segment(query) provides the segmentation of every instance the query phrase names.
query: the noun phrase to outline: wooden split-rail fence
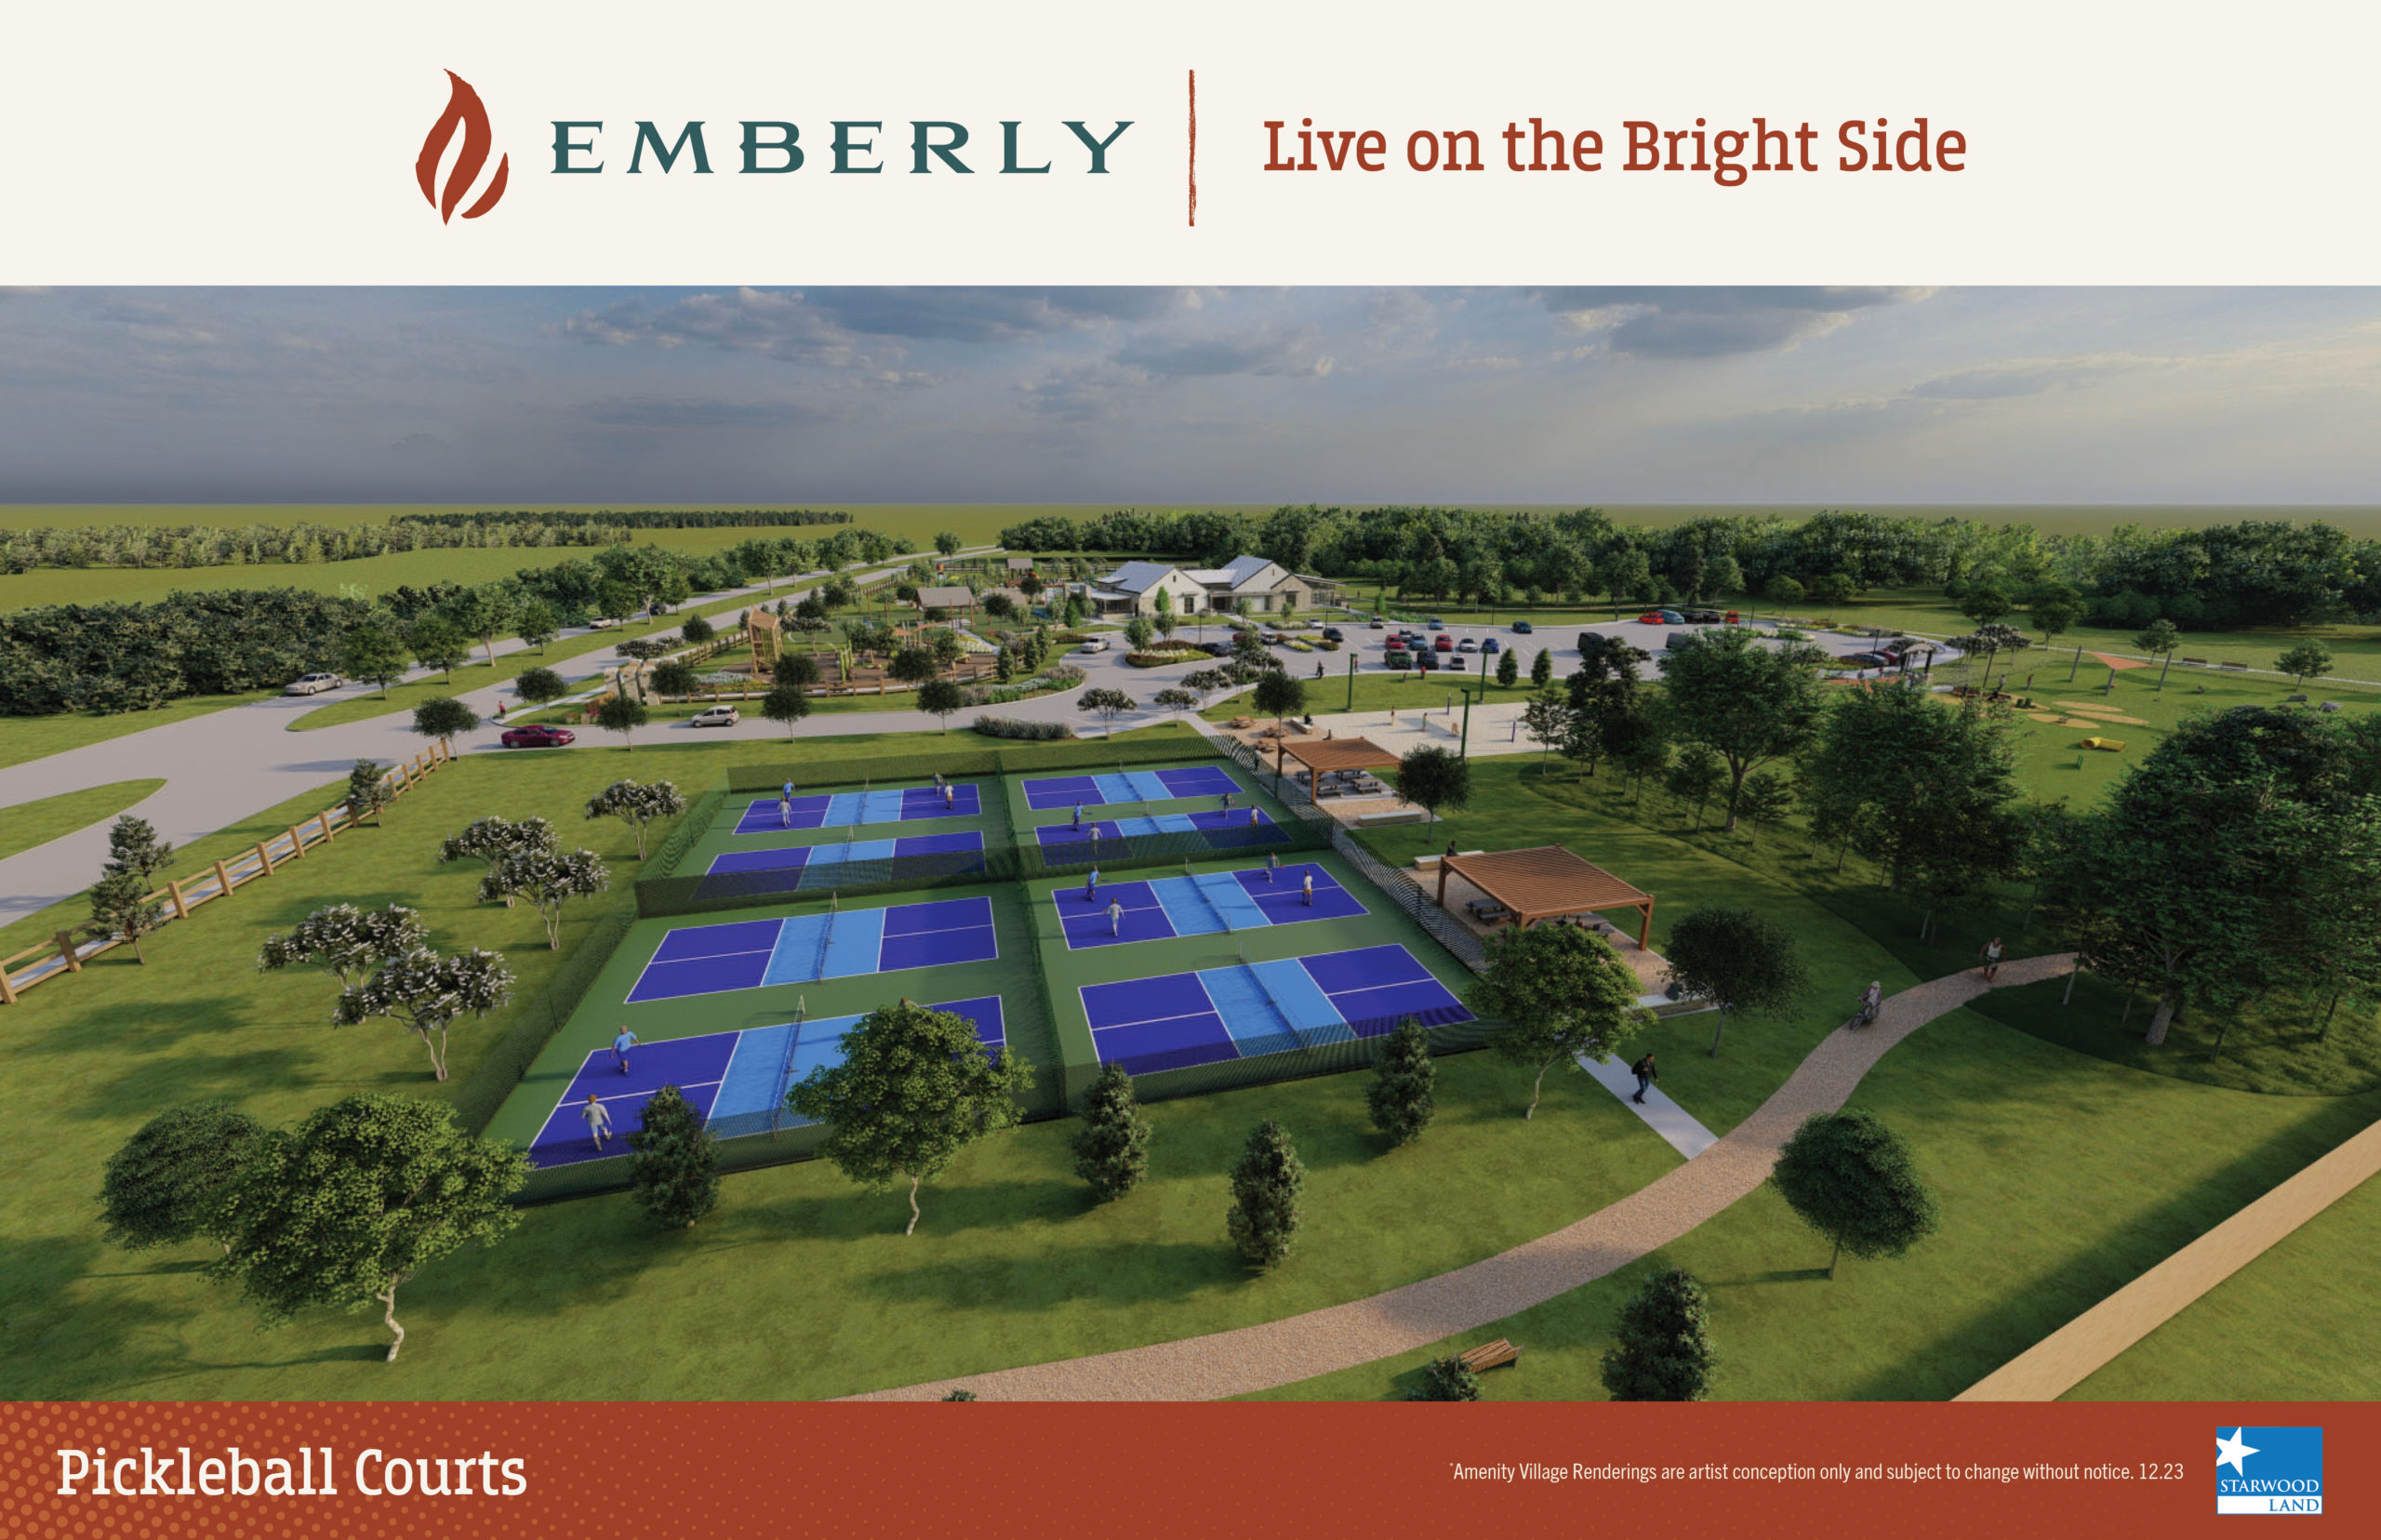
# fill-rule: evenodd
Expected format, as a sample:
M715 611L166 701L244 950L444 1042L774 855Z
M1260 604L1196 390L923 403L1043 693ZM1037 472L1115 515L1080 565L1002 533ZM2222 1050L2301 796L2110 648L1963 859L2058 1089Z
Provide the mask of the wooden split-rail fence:
M231 856L209 863L193 875L171 881L145 900L165 906L166 920L183 920L202 905L228 896L239 887L272 875L290 861L305 859L312 849L327 844L356 823L344 804L339 804ZM64 929L40 944L0 960L0 1003L14 1004L26 990L51 979L79 974L89 961L126 942L122 936L102 926ZM391 769L382 778L396 798L455 757L443 742L434 742L423 753Z

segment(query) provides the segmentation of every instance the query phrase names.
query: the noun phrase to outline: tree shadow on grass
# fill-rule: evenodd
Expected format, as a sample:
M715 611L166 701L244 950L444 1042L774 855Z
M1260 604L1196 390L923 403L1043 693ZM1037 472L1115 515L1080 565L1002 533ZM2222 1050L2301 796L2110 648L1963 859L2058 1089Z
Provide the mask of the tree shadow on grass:
M996 1310L1030 1316L1078 1304L1124 1310L1149 1304L1177 1301L1214 1288L1244 1286L1254 1275L1239 1254L1223 1241L1151 1241L1133 1239L1050 1252L1024 1267L1012 1257L921 1258L918 1265L857 1275L856 1285L890 1302L933 1301L946 1307L975 1311Z
M137 1264L118 1273L97 1271L99 1264L129 1255L107 1246L93 1235L0 1239L0 1312L9 1322L9 1350L0 1354L0 1400L71 1400L108 1395L171 1366L182 1355L177 1334L188 1317L170 1308L166 1297L183 1287L172 1276L190 1269L179 1259L153 1268Z
M1871 1374L1845 1393L1845 1400L1946 1400L1962 1391L2203 1234L2372 1121L2381 1097L2344 1098L2322 1117L2278 1131L2213 1173L2079 1253L2043 1267L2037 1277L2002 1291L2001 1301L1977 1309L1897 1364Z

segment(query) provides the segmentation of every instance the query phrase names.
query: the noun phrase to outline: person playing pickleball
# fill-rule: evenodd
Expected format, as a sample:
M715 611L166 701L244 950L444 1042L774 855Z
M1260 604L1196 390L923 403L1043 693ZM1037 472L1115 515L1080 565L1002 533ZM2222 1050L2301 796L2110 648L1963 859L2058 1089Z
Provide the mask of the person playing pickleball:
M624 1025L612 1042L612 1048L620 1074L625 1075L630 1072L630 1050L641 1044L641 1040Z
M1267 880L1269 884L1276 882L1276 875L1281 865L1278 853L1269 853L1267 859Z
M1314 888L1313 871L1310 868L1304 875L1302 887L1301 901L1304 906L1311 907L1313 903Z
M779 800L779 804L781 827L790 827L791 812L791 797L781 796Z
M1096 901L1096 895L1100 874L1096 866L1087 875L1084 896L1086 902Z
M1108 907L1107 912L1111 924L1111 936L1119 936L1121 933L1121 919L1124 912L1121 903L1111 899Z
M580 1114L586 1122L597 1150L602 1151L605 1137L613 1131L609 1112L602 1104L596 1093L590 1092Z

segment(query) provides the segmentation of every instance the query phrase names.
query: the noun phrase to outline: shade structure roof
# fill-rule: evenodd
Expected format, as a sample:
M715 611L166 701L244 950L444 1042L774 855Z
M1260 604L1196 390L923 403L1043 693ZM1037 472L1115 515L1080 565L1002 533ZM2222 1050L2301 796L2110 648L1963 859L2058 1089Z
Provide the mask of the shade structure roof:
M1641 911L1640 948L1649 945L1654 897L1557 844L1508 851L1444 856L1440 863L1439 900L1443 907L1445 876L1452 871L1508 910L1516 924L1525 927L1541 919L1630 907Z
M1392 768L1401 763L1400 756L1362 737L1343 738L1310 738L1282 741L1279 753L1290 758L1296 758L1311 770L1326 774L1342 770Z

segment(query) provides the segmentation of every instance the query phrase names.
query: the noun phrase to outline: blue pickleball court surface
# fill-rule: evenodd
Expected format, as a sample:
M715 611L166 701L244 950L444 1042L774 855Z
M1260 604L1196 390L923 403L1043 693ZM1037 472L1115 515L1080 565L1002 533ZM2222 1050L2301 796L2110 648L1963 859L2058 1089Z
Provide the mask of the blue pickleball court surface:
M794 796L790 809L782 809L778 796L763 797L751 802L739 818L734 834L740 836L787 830L807 830L981 815L980 789L974 783L951 783L948 799L934 787Z
M782 919L678 927L668 933L627 995L632 1003L944 964L992 961L999 955L991 899L976 896L870 909L844 909Z
M1071 950L1358 916L1369 911L1326 870L1314 863L1288 863L1270 873L1263 869L1100 884L1087 900L1084 887L1073 884L1054 889L1051 897L1058 911L1067 946ZM1304 880L1310 875L1314 883L1311 904L1305 901ZM1107 911L1112 901L1124 911L1112 921Z
M630 1072L622 1074L608 1047L589 1055L529 1148L532 1163L541 1168L626 1153L625 1135L641 1126L644 1106L663 1085L675 1084L715 1133L725 1138L766 1131L791 1086L820 1066L841 1063L843 1041L864 1016L850 1015L640 1045L630 1053ZM1001 996L992 995L933 1005L968 1018L988 1051L1004 1046L1004 1019ZM612 1133L599 1152L582 1110L592 1091L610 1114ZM808 1122L786 1111L774 1119L778 1127L791 1127Z
M1042 811L1076 805L1102 805L1243 793L1244 790L1220 766L1206 765L1151 771L1123 771L1086 775L1026 778L1022 783L1029 809Z
M1237 807L1101 820L1086 817L1080 825L1070 823L1037 827L1034 834L1045 859L1055 865L1082 864L1120 856L1133 848L1126 841L1158 835L1197 834L1207 848L1220 852L1286 843L1287 836L1262 809Z
M769 885L778 891L805 889L825 890L858 882L883 881L894 870L889 863L942 856L950 859L901 870L941 876L983 869L984 835L970 831L833 843L729 851L712 858L706 875L777 874L784 880Z
M1463 1003L1400 944L1082 987L1079 991L1101 1061L1118 1063L1137 1074L1273 1053L1325 1042L1385 1035L1409 1016L1427 1027L1474 1019Z

